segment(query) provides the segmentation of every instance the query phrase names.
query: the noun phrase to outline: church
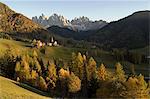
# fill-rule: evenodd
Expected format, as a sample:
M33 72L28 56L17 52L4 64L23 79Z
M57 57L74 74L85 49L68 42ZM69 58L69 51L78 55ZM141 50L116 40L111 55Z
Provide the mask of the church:
M51 37L50 42L47 43L48 46L59 46L58 42L55 40L54 41L54 37Z

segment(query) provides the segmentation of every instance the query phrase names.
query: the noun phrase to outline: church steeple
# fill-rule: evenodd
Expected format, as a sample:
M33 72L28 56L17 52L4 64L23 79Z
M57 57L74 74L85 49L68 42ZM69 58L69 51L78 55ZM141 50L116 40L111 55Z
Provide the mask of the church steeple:
M52 44L54 41L53 36L51 39Z

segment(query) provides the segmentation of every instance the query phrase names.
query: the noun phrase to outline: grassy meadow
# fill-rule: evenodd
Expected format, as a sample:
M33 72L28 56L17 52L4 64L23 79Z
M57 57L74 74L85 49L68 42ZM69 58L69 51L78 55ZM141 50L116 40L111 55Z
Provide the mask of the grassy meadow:
M41 91L36 89L24 84L24 85L15 81L8 79L4 77L0 76L0 97L1 95L0 99L48 99L48 97L42 95L46 94ZM23 87L20 87L21 86ZM30 91L31 90L33 91Z
M78 48L70 48L61 46L57 47L50 47L46 46L45 51L45 53L43 53L39 50L41 49L33 48L31 48L31 43L27 42L16 41L14 40L0 39L0 56L4 56L3 55L7 49L11 48L15 53L17 50L17 54L24 54L32 52L34 50L36 50L39 56L43 58L46 63L47 60L56 59L63 59L64 61L68 61L72 58L71 57L72 52L78 52L85 53L86 51L86 49ZM99 56L92 56L96 61L98 66L102 63L104 63L105 64L107 68L114 69L114 66L117 61L118 63L118 61L114 59L114 58L109 52L101 50ZM144 63L140 64L135 64L135 70L137 74L141 73L146 76L149 76L149 69L146 69L150 66L147 64L143 64ZM120 61L120 63L124 66L124 70L128 73L130 73L130 71L132 63L131 63L127 61ZM140 52L145 54L149 52L148 51L149 47L145 47L145 48L133 50L130 50L136 52L134 51ZM93 48L92 50L94 50Z

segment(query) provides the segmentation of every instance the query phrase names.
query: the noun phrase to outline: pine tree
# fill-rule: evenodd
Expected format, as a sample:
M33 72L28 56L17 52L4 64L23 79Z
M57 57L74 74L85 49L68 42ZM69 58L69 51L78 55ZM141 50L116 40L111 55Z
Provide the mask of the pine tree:
M19 60L16 64L15 69L15 79L16 77L18 82L20 80L19 75L21 67Z
M144 76L141 74L137 77L138 81L138 89L139 89L137 94L138 96L138 98L148 98L150 95L149 96L150 90L148 89L148 85L144 79Z
M34 70L31 71L31 76L30 83L34 86L38 86L37 83L37 78L39 77L38 73Z
M129 77L129 79L125 82L126 88L126 92L124 93L124 97L127 98L141 98L146 99L150 96L149 93L150 91L147 84L144 79L144 75L143 77L141 74L137 77Z
M65 70L62 68L61 68L58 73L59 77L58 81L56 82L60 81L59 82L57 85L57 90L59 90L59 92L60 92L62 97L66 97L68 92L68 87L67 80L70 75L69 71ZM63 90L63 91L62 92L62 90Z
M77 59L76 60L78 68L79 74L76 75L82 80L84 76L84 69L83 64L84 66L83 58L80 52L79 52L77 56Z
M56 82L57 78L56 67L54 63L50 63L49 61L48 70L48 77L55 82Z
M86 72L87 70L87 80L89 81L95 76L96 72L96 61L91 57L88 62L87 68Z
M123 81L124 83L125 79L125 73L123 69L123 66L118 62L117 64L116 62L115 68L116 66L115 74L117 78L119 81Z
M36 79L38 77L38 73L34 70L32 70L31 73L31 79Z
M47 90L47 86L45 80L41 75L38 79L38 85L40 89L46 91Z
M38 55L36 51L34 49L33 51L33 57L38 57Z
M76 55L75 53L72 53L72 61L70 70L73 72L74 72L75 76L76 74L82 81L84 74L84 69L83 64L84 66L84 60L80 52L79 52L77 56Z
M98 79L103 80L103 81L107 79L107 72L105 67L104 64L101 64L100 67L98 67L97 71Z
M21 68L20 62L18 62L16 63L15 72L19 72Z
M27 59L25 55L21 57L23 58L22 59L20 63L21 67L19 72L19 76L20 80L25 81L27 81L31 78L30 71L29 63L26 61Z
M78 92L81 88L81 80L77 77L79 76L75 76L73 72L72 72L70 76L68 78L68 88L69 92L74 93Z
M71 64L70 69L70 70L76 74L74 75L78 75L79 73L77 62L76 58L77 60L77 55L74 53L72 53L72 58L70 66Z
M58 73L59 74L59 78L64 79L69 77L70 76L69 71L65 70L62 68L61 68Z
M32 42L32 45L35 46L36 46L36 42L37 42L35 38Z
M34 64L35 68L33 69L37 70L38 73L41 73L41 67L36 57L34 57Z

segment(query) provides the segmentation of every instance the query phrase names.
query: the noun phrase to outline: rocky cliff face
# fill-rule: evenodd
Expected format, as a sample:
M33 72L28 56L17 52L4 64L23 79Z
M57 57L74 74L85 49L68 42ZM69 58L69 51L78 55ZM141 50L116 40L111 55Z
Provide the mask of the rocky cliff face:
M46 28L53 26L66 27L70 29L79 31L83 30L81 31L94 30L99 29L105 26L106 24L107 26L107 22L101 20L97 21L92 21L88 18L83 16L83 17L76 18L70 21L66 18L65 17L60 15L54 14L48 18L47 16L46 18L44 14L41 15L43 16L36 17L38 16L32 17L32 19L33 21L41 25Z

